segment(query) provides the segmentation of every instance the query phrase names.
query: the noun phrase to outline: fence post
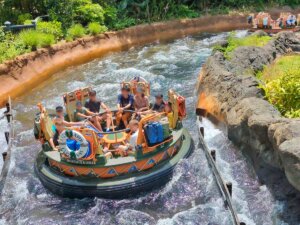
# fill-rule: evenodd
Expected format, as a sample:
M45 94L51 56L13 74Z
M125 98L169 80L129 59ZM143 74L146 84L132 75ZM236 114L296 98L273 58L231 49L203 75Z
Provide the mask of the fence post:
M226 186L231 197L232 197L232 183L231 182L227 182L226 185Z
M210 153L214 161L216 161L216 151L215 150L211 150Z
M204 138L204 127L200 127L200 132L203 138Z
M2 153L3 161L5 161L7 156L7 152L4 152Z
M4 135L5 133L5 138L8 145L9 143L9 132L5 132Z

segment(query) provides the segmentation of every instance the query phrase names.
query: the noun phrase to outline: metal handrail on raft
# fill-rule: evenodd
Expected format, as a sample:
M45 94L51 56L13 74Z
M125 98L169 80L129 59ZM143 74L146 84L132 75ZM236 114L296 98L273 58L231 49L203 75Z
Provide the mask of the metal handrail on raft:
M3 166L0 172L0 194L1 196L2 192L5 182L8 172L10 164L11 151L13 143L14 137L14 120L12 112L12 104L10 96L6 105L6 111L4 112L4 116L0 119L2 119L5 117L6 117L9 127L9 131L4 133L5 134L5 138L8 145L6 151L5 150L2 154L3 160Z
M197 122L199 129L198 128L199 134L199 144L202 146L209 164L210 168L211 168L218 186L223 198L226 205L229 209L231 214L234 225L247 225L243 222L240 222L235 209L233 206L232 201L232 196L231 198L232 192L232 184L230 183L226 183L222 177L220 172L217 167L215 162L216 158L215 151L213 150L210 152L208 147L204 140L204 127L200 127L199 121L201 121L201 117L199 114Z
M125 132L127 132L131 130L128 128L127 128L120 130L116 130L115 132L115 130L107 132L102 131L94 132L97 134L104 134L102 135L111 134L115 134ZM99 113L95 115L94 115L90 117L101 116L105 114L110 114L119 112L119 110L112 110L109 112L105 112ZM135 112L137 111L131 110L123 110L123 112L137 113ZM88 118L83 121L87 121L90 119Z

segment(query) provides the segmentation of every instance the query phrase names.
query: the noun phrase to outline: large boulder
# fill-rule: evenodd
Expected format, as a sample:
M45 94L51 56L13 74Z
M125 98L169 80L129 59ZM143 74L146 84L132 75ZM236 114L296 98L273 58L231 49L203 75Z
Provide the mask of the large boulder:
M260 81L256 79L255 73L274 61L278 57L294 50L300 49L300 40L291 32L281 32L264 47L241 47L235 50L232 55L230 60L227 60L221 52L215 52L207 61L203 67L199 77L198 87L199 101L198 106L206 106L200 102L208 99L213 99L214 107L205 108L212 114L217 115L221 114L228 126L228 138L251 156L255 166L260 164L263 161L270 165L284 170L288 180L294 187L300 190L300 119L291 119L283 118L280 114L269 102L264 99L264 93L259 87ZM265 35L263 32L258 35Z

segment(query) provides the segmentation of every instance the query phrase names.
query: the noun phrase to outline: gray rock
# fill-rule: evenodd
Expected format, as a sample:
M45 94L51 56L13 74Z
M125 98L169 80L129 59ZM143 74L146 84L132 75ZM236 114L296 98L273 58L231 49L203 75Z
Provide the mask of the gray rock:
M202 96L213 97L216 105L210 113L217 116L221 114L228 126L228 138L251 156L255 166L262 160L272 166L283 169L290 183L300 191L300 145L299 141L300 137L300 119L289 119L281 117L280 113L267 101L264 98L264 93L259 87L259 82L254 75L266 65L270 64L278 57L296 49L300 49L300 40L291 32L278 33L278 35L264 47L242 47L235 50L232 55L230 60L226 60L222 53L216 52L209 58L202 69L198 87L198 94Z
M267 36L269 35L265 32L261 30L258 30L256 31L250 35L260 36L258 37Z
M283 167L287 178L291 184L299 190L300 184L300 137L299 137L286 141L279 146L279 152Z

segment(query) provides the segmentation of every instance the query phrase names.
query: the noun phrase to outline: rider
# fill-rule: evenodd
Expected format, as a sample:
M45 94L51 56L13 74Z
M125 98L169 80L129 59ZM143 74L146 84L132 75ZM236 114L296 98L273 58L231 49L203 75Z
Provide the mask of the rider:
M130 88L126 87L122 87L121 92L122 93L118 95L118 105L117 103L118 112L116 115L116 125L119 126L122 119L125 127L127 127L128 123L128 119L131 117L131 113L129 112L124 112L124 110L134 110L134 98L132 94L130 94Z
M164 112L165 107L165 103L163 97L163 95L159 93L160 94L155 95L155 102L150 110L145 111L136 113L139 115L143 115L155 112L162 113L160 112Z
M76 110L74 112L74 120L77 122L84 121L88 119L90 119L95 126L99 131L102 131L102 128L97 117L98 114L96 113L94 113L83 107L81 102L79 101L77 102L76 103Z
M117 150L120 154L122 156L127 156L129 151L134 152L137 145L138 132L139 128L139 122L136 120L134 119L129 122L130 133L131 133L129 141L126 145L122 145L118 146Z
M165 103L165 112L168 119L170 129L171 128L175 128L176 124L173 123L174 115L173 111L172 110L172 105L169 101L166 105Z
M53 137L51 137L49 141L50 145L51 146L53 150L58 151L59 142L58 144L59 135L64 131L64 127L63 120L59 119L58 118L55 122L55 129Z
M65 117L64 111L62 106L57 106L56 109L56 114L53 120L54 125L57 120L61 120L63 123L63 125L68 127L75 126L83 126L84 124L84 122L69 122L65 120L66 115ZM54 131L55 129L55 124L53 130Z
M100 123L106 120L106 129L107 133L111 124L111 116L107 114L110 114L110 110L108 106L105 105L102 101L97 99L96 96L96 92L95 90L91 90L89 93L89 100L87 100L85 104L85 108L86 108L93 113L98 114L100 111L101 106L106 112L106 113L101 116L97 116L98 119Z

